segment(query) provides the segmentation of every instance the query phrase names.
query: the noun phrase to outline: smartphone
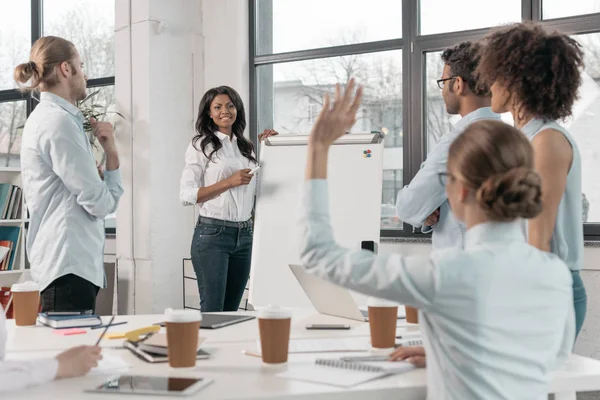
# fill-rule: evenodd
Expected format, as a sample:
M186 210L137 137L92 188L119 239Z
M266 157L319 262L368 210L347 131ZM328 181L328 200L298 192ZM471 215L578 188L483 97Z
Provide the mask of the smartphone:
M306 326L307 331L308 330L348 330L351 328L350 325L344 324L310 324Z

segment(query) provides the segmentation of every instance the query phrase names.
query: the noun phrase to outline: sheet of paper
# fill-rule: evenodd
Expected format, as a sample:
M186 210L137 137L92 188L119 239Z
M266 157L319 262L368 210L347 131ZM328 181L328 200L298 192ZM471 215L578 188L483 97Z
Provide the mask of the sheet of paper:
M4 261L5 257L7 256L10 250L10 248L2 246L0 246L0 262Z
M349 370L312 365L302 366L290 366L286 372L275 375L282 378L326 384L341 387L350 387L389 375L388 373L378 373Z
M98 366L94 368L90 371L90 374L99 375L116 373L120 372L124 372L130 369L132 366L119 356L109 352L102 352L103 359L99 361Z

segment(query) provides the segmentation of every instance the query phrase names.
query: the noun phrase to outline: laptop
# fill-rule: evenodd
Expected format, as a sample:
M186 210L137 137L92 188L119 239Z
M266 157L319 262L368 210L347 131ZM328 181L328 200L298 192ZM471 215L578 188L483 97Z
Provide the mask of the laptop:
M353 298L349 290L326 281L318 277L307 272L303 266L290 264L289 267L314 307L319 313L344 318L360 321L367 321L368 314L367 311L360 310Z

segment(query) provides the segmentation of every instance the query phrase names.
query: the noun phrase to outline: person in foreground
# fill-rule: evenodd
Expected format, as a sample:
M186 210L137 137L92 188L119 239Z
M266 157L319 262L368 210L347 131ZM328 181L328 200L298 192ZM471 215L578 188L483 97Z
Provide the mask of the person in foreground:
M547 399L549 375L570 354L575 330L572 302L571 276L563 261L555 255L538 250L526 242L519 218L534 218L541 210L540 179L533 169L533 150L527 138L516 129L498 121L479 121L472 124L450 146L446 171L440 173L440 180L444 182L451 208L458 219L466 224L465 249L451 248L433 252L430 257L394 255L376 255L371 252L346 249L336 244L330 221L327 175L328 148L354 124L362 95L360 87L353 96L355 84L352 79L343 95L338 85L333 106L325 96L323 108L310 134L301 220L303 235L300 258L308 271L322 278L356 291L418 308L428 364L428 397L432 399Z
M72 43L59 37L47 36L37 40L32 47L29 62L16 66L14 76L22 91L40 91L40 102L25 123L21 151L21 158L24 194L30 214L30 221L27 239L27 252L31 265L32 278L41 286L42 311L74 311L95 310L96 297L100 288L105 286L103 255L105 237L104 218L115 210L123 192L119 167L119 158L112 125L108 122L90 121L94 134L106 154L106 169L103 173L98 167L83 126L84 116L75 105L86 97L86 78L78 52Z
M479 43L463 42L444 51L441 57L444 64L441 78L437 80L447 111L451 115L458 115L462 117L455 125L453 130L442 136L440 140L432 149L422 166L410 183L398 192L396 204L396 213L399 219L416 227L422 227L424 234L433 231L432 238L433 249L457 246L463 247L465 226L457 221L450 208L444 188L439 185L437 173L445 168L450 144L469 124L482 119L500 120L500 115L491 111L489 89L478 83L474 73L479 61Z
M550 32L538 24L529 22L510 25L493 32L486 37L478 70L482 80L490 86L492 94L492 109L497 113L511 112L516 126L530 139L534 150L534 164L542 183L542 212L527 223L528 242L541 250L555 253L565 262L572 274L574 304L576 320L576 336L580 331L585 318L587 302L586 290L579 272L583 265L584 242L583 231L582 166L581 156L573 136L557 122L571 116L582 80L583 52L578 42L567 35L559 32ZM546 279L542 272L539 279Z
M5 392L19 390L33 385L46 383L56 379L60 379L83 376L87 374L90 370L98 365L98 361L102 359L101 348L93 346L80 346L72 348L61 353L54 358L32 360L28 361L5 361L6 352L5 349L7 337L5 323L5 314L1 305L0 307L0 392Z
M191 248L192 263L196 274L200 298L200 304L202 312L237 311L242 298L250 272L253 235L253 212L257 183L253 169L258 166L253 145L244 135L246 124L244 105L240 96L232 87L220 86L207 91L200 102L196 127L196 132L185 153L185 167L182 173L180 189L180 201L185 206L198 205L199 217L194 233ZM259 137L259 141L278 133L273 130L265 130Z

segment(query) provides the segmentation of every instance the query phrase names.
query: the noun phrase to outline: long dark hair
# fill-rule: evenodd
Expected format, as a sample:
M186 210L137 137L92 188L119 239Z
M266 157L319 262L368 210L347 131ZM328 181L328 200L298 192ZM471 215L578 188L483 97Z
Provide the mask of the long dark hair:
M237 139L238 147L242 155L252 162L257 163L257 161L253 154L254 148L253 144L247 139L243 135L246 125L245 111L243 103L240 96L233 88L226 86L220 86L208 90L204 95L199 105L198 118L196 124L196 135L192 138L192 143L195 148L200 151L211 161L213 156L218 150L222 148L222 143L215 133L219 129L210 116L210 107L215 97L222 94L229 96L237 111L237 116L232 127L232 132ZM209 155L206 152L206 146L212 144L212 150ZM200 149L196 146L200 140Z

